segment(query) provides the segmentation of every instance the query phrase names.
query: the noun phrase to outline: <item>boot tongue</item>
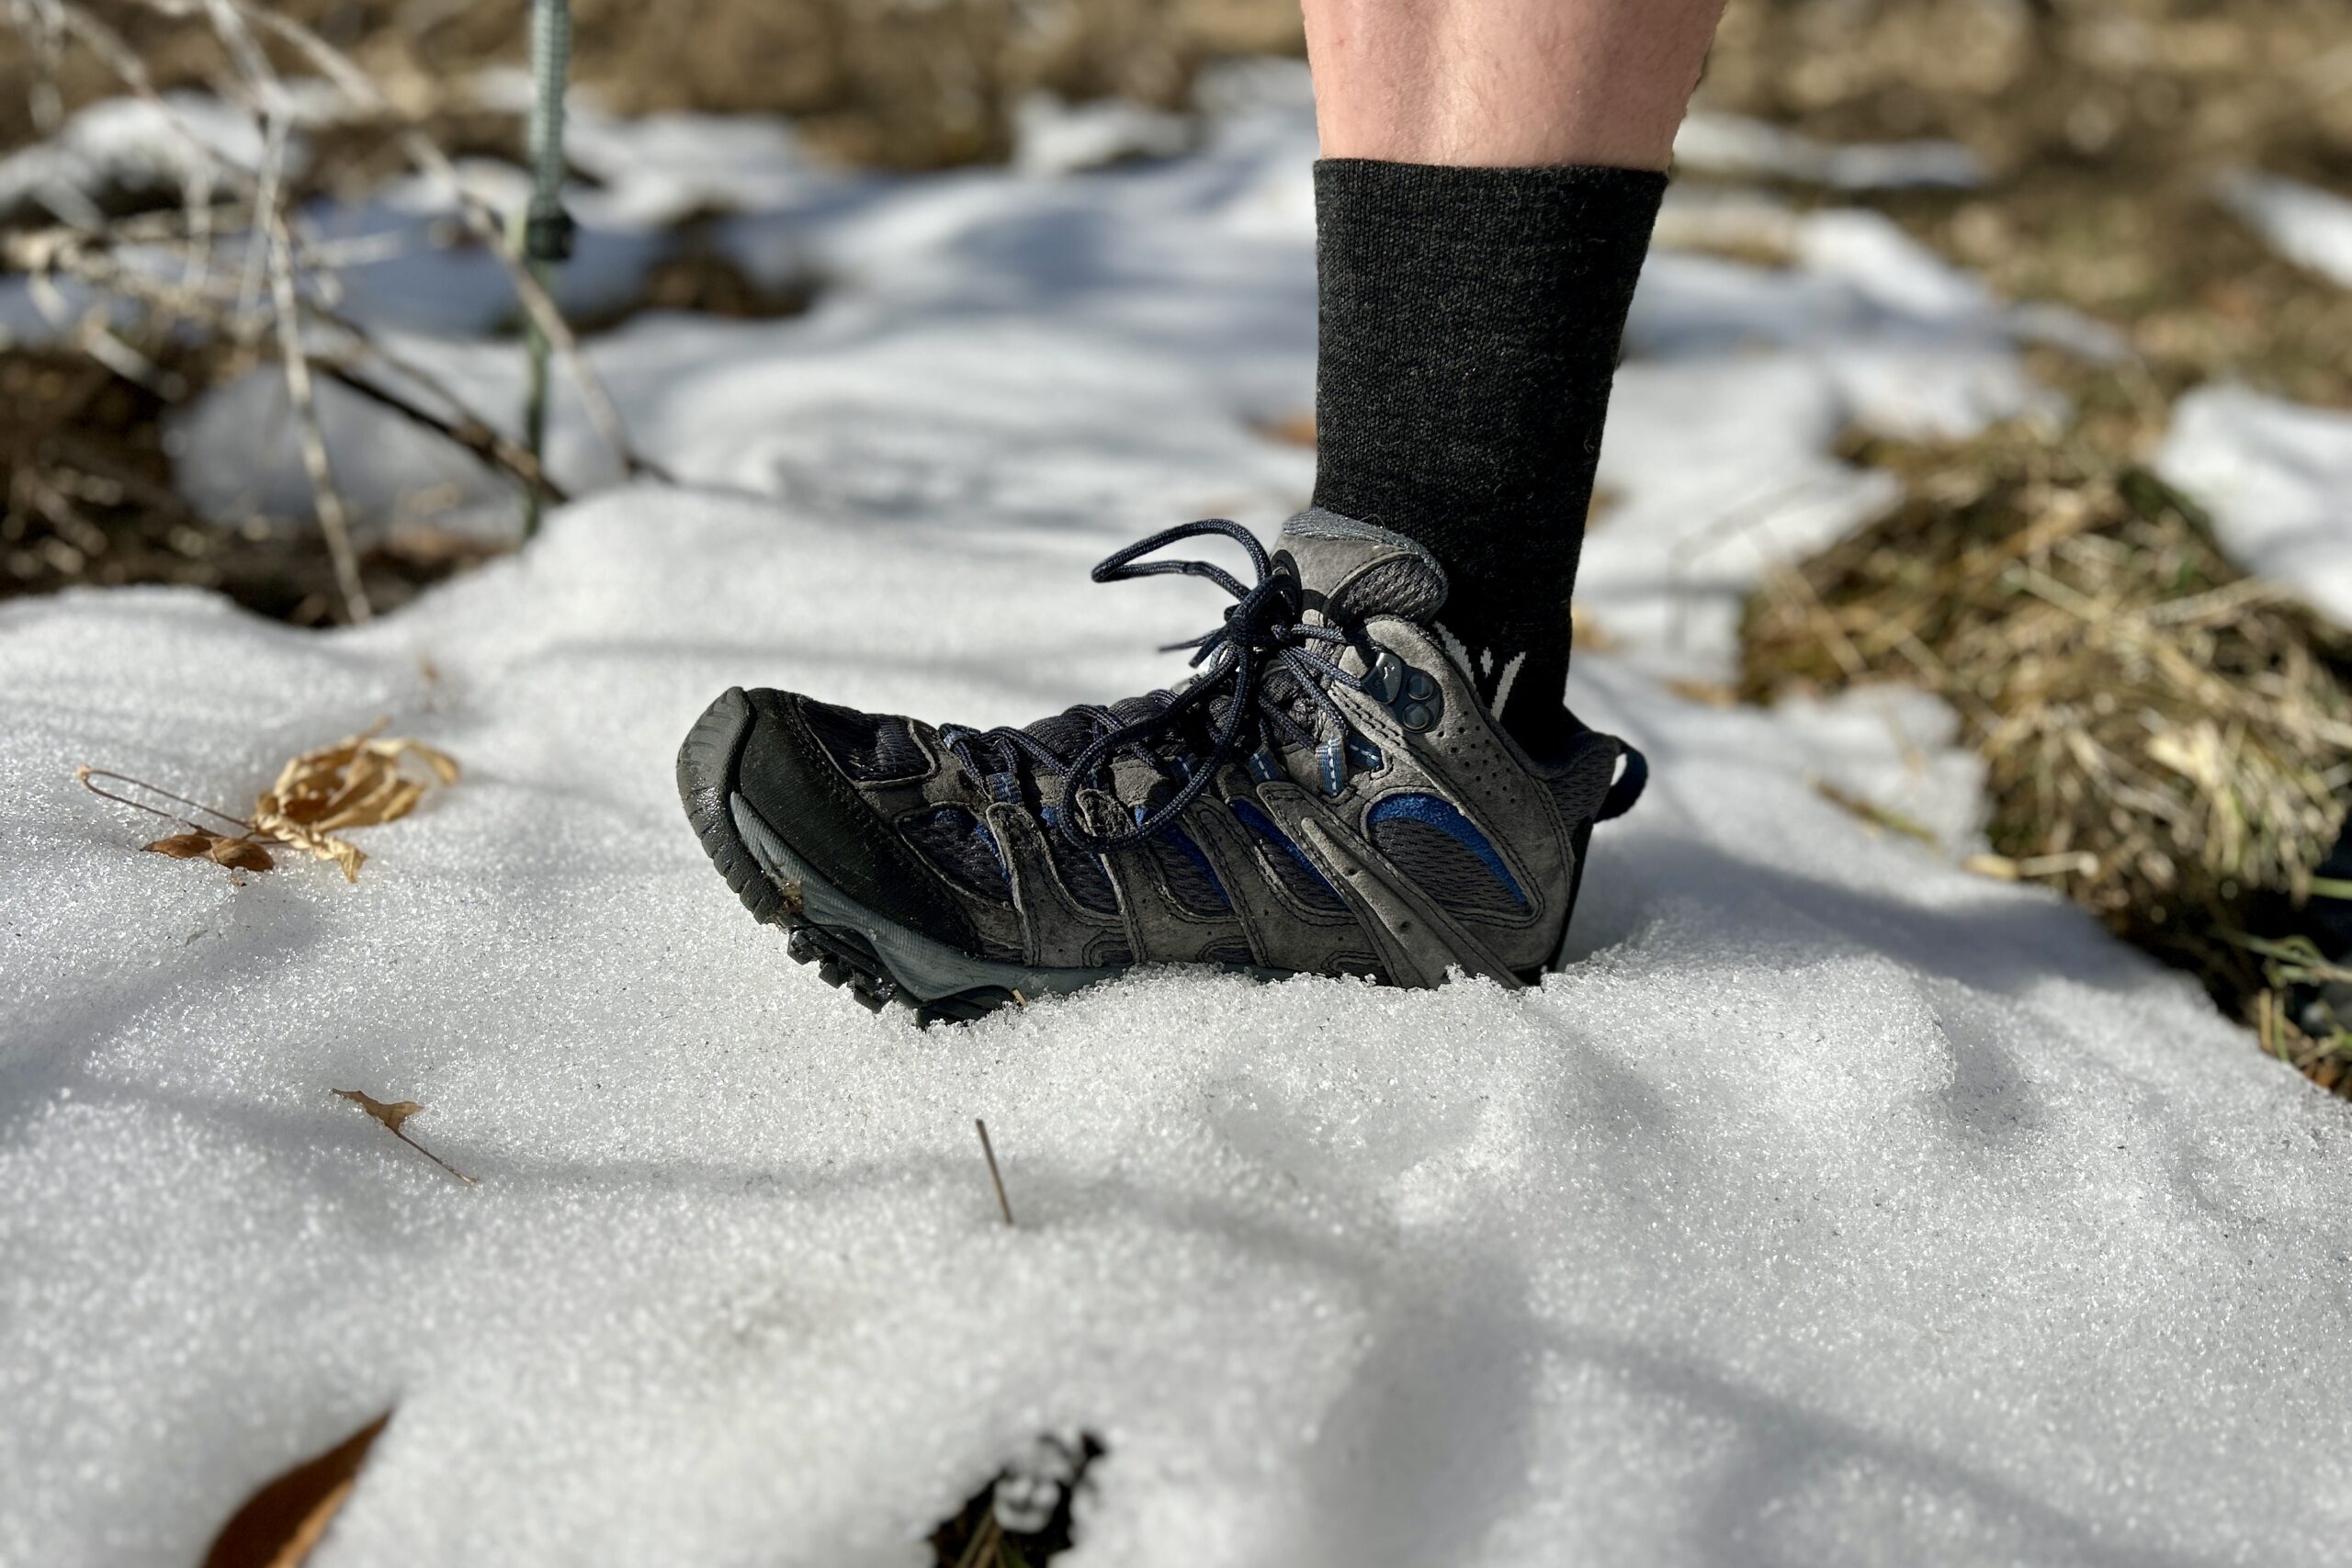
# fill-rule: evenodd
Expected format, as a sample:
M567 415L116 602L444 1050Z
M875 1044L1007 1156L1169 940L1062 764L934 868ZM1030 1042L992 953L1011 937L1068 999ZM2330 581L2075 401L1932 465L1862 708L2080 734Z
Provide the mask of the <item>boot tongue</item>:
M1373 615L1386 615L1424 622L1437 612L1447 595L1447 578L1436 559L1420 545L1387 529L1315 507L1289 518L1276 540L1276 570L1293 573L1305 590L1306 604L1334 625L1352 625Z

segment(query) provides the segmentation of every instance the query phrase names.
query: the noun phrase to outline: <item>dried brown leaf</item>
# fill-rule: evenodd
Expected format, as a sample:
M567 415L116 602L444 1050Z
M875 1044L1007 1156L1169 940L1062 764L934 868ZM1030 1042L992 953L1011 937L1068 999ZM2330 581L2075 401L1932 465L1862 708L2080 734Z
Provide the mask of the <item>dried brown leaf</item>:
M256 872L274 870L275 863L263 846L247 837L230 838L196 828L189 831L162 839L142 846L142 850L182 860L204 858L228 868Z
M266 1483L248 1498L216 1536L205 1558L205 1568L298 1568L309 1559L356 1486L359 1471L391 1415L389 1410L328 1450L305 1461Z
M458 763L447 754L409 738L379 739L382 721L368 730L290 760L257 802L254 820L257 829L339 866L348 880L355 880L367 854L337 835L349 829L382 825L410 814L431 785L453 784L459 774ZM421 778L402 769L412 757L430 776Z
M416 1101L382 1102L358 1089L335 1089L334 1094L359 1106L393 1135L437 1165L451 1176L469 1186L478 1185L477 1179L465 1174L408 1135L403 1129L407 1121L423 1111L424 1107Z
M265 872L274 869L275 862L263 846L248 839L218 839L206 852L209 858L224 866L254 872Z
M220 840L215 835L200 830L193 830L154 840L142 846L143 851L182 860L207 856Z
M363 1091L353 1089L339 1089L333 1091L338 1096L357 1104L368 1114L395 1134L400 1134L404 1122L424 1109L418 1102L408 1100L393 1103L379 1101Z

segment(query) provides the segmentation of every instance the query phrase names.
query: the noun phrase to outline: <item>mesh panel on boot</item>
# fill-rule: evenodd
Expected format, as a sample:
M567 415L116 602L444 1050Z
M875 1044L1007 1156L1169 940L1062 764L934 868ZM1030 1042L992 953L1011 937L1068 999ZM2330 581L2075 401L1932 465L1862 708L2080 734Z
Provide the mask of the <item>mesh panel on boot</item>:
M1401 556L1371 567L1347 584L1329 607L1332 617L1344 624L1376 613L1423 621L1435 613L1445 597L1445 584L1415 558Z
M899 825L902 837L960 887L1001 902L1011 902L1008 876L991 833L971 812L954 807L941 807L902 818Z
M1193 914L1220 914L1230 910L1230 899L1198 845L1180 829L1170 829L1147 841L1168 891L1179 907Z
M1589 821L1596 816L1613 781L1618 757L1615 744L1593 745L1559 773L1544 781L1564 819L1572 826Z
M1526 912L1525 897L1489 840L1450 803L1433 795L1415 794L1385 797L1367 814L1374 846L1423 892L1453 913L1509 919Z
M1076 847L1058 830L1059 808L1047 807L1042 814L1050 857L1062 884L1080 906L1095 913L1110 915L1117 913L1116 892L1098 857Z
M930 762L905 719L895 716L876 716L840 706L803 699L800 711L808 726L831 759L852 779L868 783L916 777L925 772Z
M1313 909L1343 912L1346 905L1298 847L1251 801L1236 799L1229 804L1237 818L1261 839L1260 860L1277 882L1301 903Z

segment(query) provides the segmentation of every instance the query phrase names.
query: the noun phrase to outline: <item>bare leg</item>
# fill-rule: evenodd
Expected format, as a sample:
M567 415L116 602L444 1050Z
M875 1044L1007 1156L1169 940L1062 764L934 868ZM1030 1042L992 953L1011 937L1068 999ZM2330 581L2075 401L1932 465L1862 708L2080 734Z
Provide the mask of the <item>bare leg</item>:
M1324 156L1485 167L1523 167L1576 164L1663 170L1724 0L1303 0Z

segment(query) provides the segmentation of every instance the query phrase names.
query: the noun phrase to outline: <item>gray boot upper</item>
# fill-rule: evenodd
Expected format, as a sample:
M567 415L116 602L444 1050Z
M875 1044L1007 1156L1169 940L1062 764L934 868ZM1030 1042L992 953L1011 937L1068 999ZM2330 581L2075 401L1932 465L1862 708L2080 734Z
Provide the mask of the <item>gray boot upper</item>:
M1172 694L1076 711L1029 728L1023 744L912 720L862 715L785 692L751 694L757 719L737 788L794 855L859 907L973 957L1042 970L1104 970L1148 963L1209 963L1278 973L1357 974L1407 986L1435 986L1453 968L1514 986L1538 976L1560 950L1593 821L1629 806L1638 775L1611 790L1623 748L1615 739L1578 728L1561 755L1537 761L1498 728L1480 698L1478 676L1432 624L1447 591L1443 570L1420 546L1374 525L1312 510L1283 526L1272 564L1298 623L1347 635L1295 643L1338 669L1305 692L1297 665L1257 660L1256 684L1283 714L1266 721L1242 714L1234 748L1187 805L1140 840L1100 853L1081 845L1127 834L1192 782L1205 742L1234 718L1234 675L1220 655L1200 678L1216 688L1191 698L1189 741L1157 735L1113 750L1080 782L1057 770L1115 724L1150 725Z

